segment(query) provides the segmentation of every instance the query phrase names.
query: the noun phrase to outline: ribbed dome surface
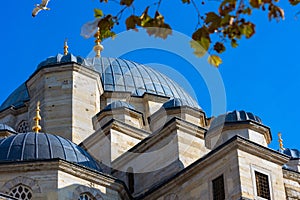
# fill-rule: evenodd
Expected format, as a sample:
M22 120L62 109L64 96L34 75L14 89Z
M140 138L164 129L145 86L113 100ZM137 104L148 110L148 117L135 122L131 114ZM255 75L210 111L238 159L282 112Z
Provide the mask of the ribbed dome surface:
M102 111L106 111L118 108L123 108L121 107L132 109L134 110L135 109L134 106L126 102L122 101L115 101L111 103L105 107Z
M221 115L214 119L213 120L211 124L211 128L221 125L225 123L230 123L241 122L252 121L256 122L260 124L262 124L262 123L261 119L257 116L250 112L243 111L238 111L234 110L236 111L229 112L225 114Z
M29 96L27 88L25 83L24 83L18 87L14 92L10 94L8 98L4 101L0 107L0 111L4 110L11 107L17 108L16 109L21 107L25 105L25 102L29 100L30 99Z
M226 115L225 122L229 122L246 121L250 120L260 123L262 123L261 119L257 116L256 116L252 113L251 112L239 111L231 111L233 112L228 112Z
M8 131L14 133L16 133L16 131L11 127L5 124L1 123L0 124L0 131Z
M285 149L281 152L289 156L293 159L300 159L300 154L299 150L295 149L291 149L287 148Z
M172 99L166 102L161 106L166 109L168 108L171 108L183 106L189 105L186 101L178 98L173 98L175 99Z
M176 83L168 77L153 69L144 65L122 59L101 57L99 58L88 58L87 61L89 64L89 68L97 71L101 76L105 91L131 92L133 96L141 96L145 93L149 93L173 98L179 98L185 101L190 105L194 107L200 107L191 96L187 93Z
M84 65L87 65L86 60L83 58L79 56L75 56L72 54L68 53L67 55L58 54L55 56L47 58L46 60L41 62L38 66L37 69L39 69L46 66L56 65L57 64L68 63L72 62Z
M53 57L49 57L38 65L37 70L41 69L41 68L54 66L58 64L69 63L76 63L93 70L97 71L100 75L103 85L105 91L129 92L134 96L142 96L147 93L184 100L188 106L199 108L198 104L187 92L171 79L159 72L151 68L144 65L122 59L101 57L99 58L92 58L84 59L79 56L75 56L70 53L66 55L59 54ZM0 111L4 110L12 106L18 108L25 105L23 104L30 99L27 89L26 84L24 83L12 93L0 107Z
M14 161L37 160L45 160L49 159L58 158L85 166L98 171L101 171L100 167L92 157L84 150L75 144L70 141L59 136L43 133L34 133L20 133L0 140L0 162L7 161Z

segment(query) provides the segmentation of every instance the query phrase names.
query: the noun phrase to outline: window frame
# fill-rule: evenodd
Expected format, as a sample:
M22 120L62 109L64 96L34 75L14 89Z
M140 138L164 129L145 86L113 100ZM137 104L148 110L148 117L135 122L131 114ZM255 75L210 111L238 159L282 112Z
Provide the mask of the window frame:
M214 194L213 181L221 177L222 175L223 179L223 183L224 195L224 199L226 199L227 195L227 187L225 183L226 183L226 177L225 173L220 173L222 174L218 174L218 175L211 178L209 184L210 184L210 188L211 192L210 191L211 198L209 198L213 200L214 198Z
M252 180L254 195L255 200L268 200L268 199L258 196L257 191L256 178L255 172L257 172L266 175L268 178L269 188L270 196L270 200L272 200L274 199L273 194L272 179L272 175L270 171L266 169L261 168L253 165L251 165L251 170Z
M8 195L10 195L12 197L19 199L24 199L21 197L23 193L24 194L25 194L27 198L28 199L33 199L34 194L32 188L24 184L20 183L21 184L18 184L14 186L9 190ZM22 192L18 191L21 186L22 188ZM20 197L17 197L16 194L19 194ZM29 198L28 197L29 193L31 197ZM13 190L16 190L16 192L13 192ZM27 189L28 191L25 190Z

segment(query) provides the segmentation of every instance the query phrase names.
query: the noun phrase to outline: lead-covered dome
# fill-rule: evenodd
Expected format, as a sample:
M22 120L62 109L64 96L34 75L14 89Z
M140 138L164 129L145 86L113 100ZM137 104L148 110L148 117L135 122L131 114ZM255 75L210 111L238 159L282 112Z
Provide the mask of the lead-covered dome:
M185 106L189 105L185 100L177 98L173 98L175 99L171 99L163 104L162 107L165 109L178 107Z
M25 102L30 100L28 91L25 83L23 83L13 92L9 95L7 99L4 101L0 107L0 111L2 111L8 108L12 107L16 109L21 107L25 106Z
M0 124L0 131L8 131L12 133L16 133L16 131L11 127L5 124L1 123Z
M250 112L242 111L244 110L239 111L235 110L235 111L228 112L225 114L223 114L213 119L212 120L210 127L211 128L222 126L226 123L236 123L249 122L249 121L257 123L263 125L261 119L257 116Z
M28 133L20 133L0 140L0 162L11 161L25 161L44 160L58 158L81 165L101 172L101 169L96 161L84 150L80 147L70 141L59 136L50 134L42 133L35 133L32 132Z
M179 85L169 78L161 73L147 66L130 61L122 59L116 58L109 58L102 57L98 58L87 58L88 67L98 72L101 76L102 81L103 85L105 91L126 92L131 92L133 96L142 96L146 93L154 94L167 97L174 98L179 98L187 102L187 104L193 107L199 107L196 101L183 89Z
M286 148L283 150L281 150L281 152L291 157L291 159L300 159L300 151L296 149L292 149Z
M37 70L44 68L55 66L68 63L76 63L99 73L103 84L104 91L119 92L130 92L134 96L140 97L147 93L163 96L171 98L182 99L188 106L199 108L198 104L187 92L171 79L150 67L127 60L116 58L107 58L103 57L97 58L89 58L85 59L79 56L75 56L70 53L66 55L58 54L56 56L50 57L43 61L38 65ZM5 101L0 107L0 111L4 110L11 107L16 108L24 106L26 101L30 100L27 88L24 82L20 87L15 90Z
M120 108L126 108L130 109L135 110L135 107L132 105L126 102L118 100L119 101L115 101L106 106L102 111L107 111Z

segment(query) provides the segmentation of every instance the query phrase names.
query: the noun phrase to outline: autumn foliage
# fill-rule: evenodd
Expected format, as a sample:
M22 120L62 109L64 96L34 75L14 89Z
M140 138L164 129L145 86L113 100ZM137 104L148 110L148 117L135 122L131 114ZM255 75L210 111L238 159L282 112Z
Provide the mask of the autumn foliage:
M261 10L267 13L269 20L275 19L276 20L284 19L284 11L277 4L277 0L221 0L216 11L207 12L203 15L201 15L197 6L198 2L195 0L181 0L183 4L188 4L194 7L198 17L198 24L197 29L193 32L190 44L194 50L194 54L198 57L203 57L209 50L210 54L207 61L214 66L218 67L223 62L219 55L225 51L227 46L235 48L238 46L238 41L242 38L251 38L255 33L255 24L249 20L253 10L256 9ZM165 22L165 18L163 14L159 12L159 7L162 1L163 0L158 0L155 4L159 6L154 13L149 13L149 6L145 8L143 12L138 15L136 14L126 15L125 22L127 30L136 30L140 27L145 28L150 36L158 37L164 39L172 34L172 30L171 25ZM117 13L103 14L102 10L98 9L94 10L95 17L98 18L98 25L101 34L100 39L114 37L115 33L113 31L114 26L119 24L121 14L128 8L133 7L135 0L119 0L120 9ZM297 5L300 1L300 0L289 0L291 5ZM109 3L111 0L100 0L100 3Z

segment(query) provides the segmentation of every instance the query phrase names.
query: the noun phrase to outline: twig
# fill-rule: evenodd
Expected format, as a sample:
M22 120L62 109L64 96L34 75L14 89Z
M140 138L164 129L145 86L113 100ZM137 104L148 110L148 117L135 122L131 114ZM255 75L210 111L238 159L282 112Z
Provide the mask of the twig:
M194 7L197 13L198 20L195 28L196 30L200 24L201 26L201 14L199 10L197 5L194 0L191 0L192 4Z
M158 11L160 7L162 0L159 0L157 3L156 1L157 7L156 11Z

